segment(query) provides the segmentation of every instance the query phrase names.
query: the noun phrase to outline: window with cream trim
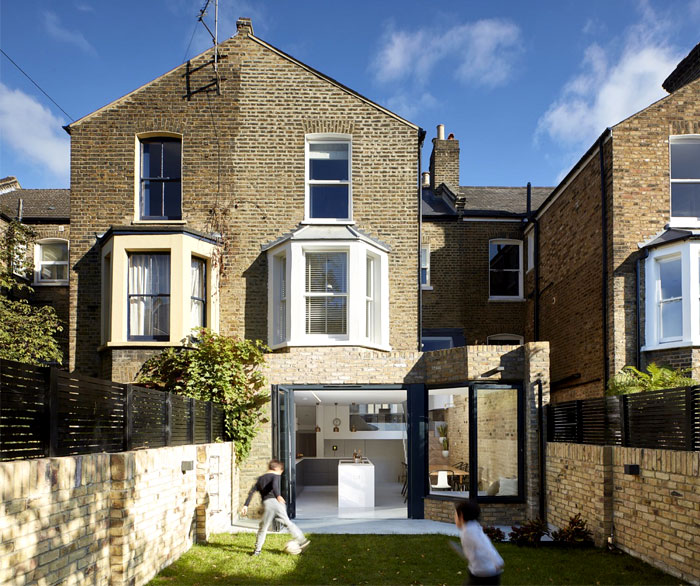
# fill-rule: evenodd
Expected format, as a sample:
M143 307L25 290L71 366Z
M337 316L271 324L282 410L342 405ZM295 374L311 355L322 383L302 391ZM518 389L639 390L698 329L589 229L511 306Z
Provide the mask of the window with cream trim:
M39 285L47 284L62 285L68 285L68 240L55 239L45 239L38 241L35 245L34 274L34 284Z
M140 139L140 220L182 220L181 164L182 143L181 139L173 137L150 137Z

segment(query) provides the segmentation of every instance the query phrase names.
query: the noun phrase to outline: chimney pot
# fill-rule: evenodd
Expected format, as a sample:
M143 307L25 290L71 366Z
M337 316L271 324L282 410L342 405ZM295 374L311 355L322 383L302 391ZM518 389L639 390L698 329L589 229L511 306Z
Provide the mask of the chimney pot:
M422 173L422 187L426 188L430 187L430 173L426 171Z
M254 35L252 21L250 18L240 17L237 21L236 25L238 34Z
M448 136L448 140L454 140L455 138L454 133L450 133Z
M438 140L444 140L445 136L444 131L445 133L445 129L444 124L441 124L437 125L437 136Z

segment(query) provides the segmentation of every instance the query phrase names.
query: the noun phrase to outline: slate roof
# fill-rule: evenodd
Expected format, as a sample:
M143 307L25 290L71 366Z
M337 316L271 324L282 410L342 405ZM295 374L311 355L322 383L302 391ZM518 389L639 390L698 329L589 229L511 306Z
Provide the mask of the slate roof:
M311 224L309 225L300 225L292 231L283 235L272 242L261 245L261 250L264 252L273 248L289 240L315 241L324 240L348 241L359 240L370 244L387 252L391 250L390 246L352 226L346 225L337 225Z
M22 221L35 220L70 220L70 189L15 189L8 192L0 193L0 212L13 219L17 218L19 200L22 199Z
M645 249L650 249L674 242L677 242L689 239L695 240L700 239L700 231L696 230L690 230L671 228L666 230L644 243L640 244L640 248Z
M470 216L519 215L527 213L527 187L463 186L459 186L459 195L464 201L464 215ZM532 211L536 211L554 189L553 187L532 187Z
M447 218L452 217L456 217L457 213L454 206L454 199L450 197L441 190L437 193L431 189L424 187L422 191L422 213L424 217L430 217L434 218L443 217Z

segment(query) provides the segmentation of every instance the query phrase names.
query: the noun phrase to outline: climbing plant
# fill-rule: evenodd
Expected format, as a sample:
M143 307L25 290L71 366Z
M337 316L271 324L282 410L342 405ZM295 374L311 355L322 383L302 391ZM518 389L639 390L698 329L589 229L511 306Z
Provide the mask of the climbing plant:
M56 336L64 328L53 307L49 306L37 306L30 304L29 297L33 291L32 287L27 283L26 276L31 273L33 267L27 260L27 251L34 238L32 229L14 220L4 230L1 236L2 243L0 257L0 358L38 365L54 362L61 362L63 357Z
M139 372L137 382L149 387L197 399L219 403L224 408L227 438L234 441L237 458L239 463L249 455L253 440L262 423L268 422L264 409L269 400L263 368L265 363L264 353L270 349L260 341L243 340L218 334L206 329L198 329L195 334L187 337L182 347L168 348L145 362Z

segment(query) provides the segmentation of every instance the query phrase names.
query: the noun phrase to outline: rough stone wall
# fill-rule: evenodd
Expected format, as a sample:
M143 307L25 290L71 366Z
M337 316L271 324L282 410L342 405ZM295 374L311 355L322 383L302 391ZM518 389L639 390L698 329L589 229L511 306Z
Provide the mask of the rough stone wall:
M613 370L617 371L627 364L634 364L636 356L636 293L635 262L639 255L638 243L643 242L662 231L670 219L671 200L670 187L669 135L700 134L700 80L696 80L613 127L613 172L615 177L613 189L613 206L614 230L611 243L612 249L611 258L613 274L611 294L614 316L612 331L614 338L610 350L613 362ZM642 290L641 300L642 308L645 300Z
M700 528L698 524L698 511L700 507L700 452L691 452L553 443L547 445L547 502L549 522L560 527L566 524L570 516L580 512L593 532L598 545L603 545L612 533L615 546L673 575L695 584L700 583ZM624 474L624 464L639 464L640 475Z
M182 201L183 217L189 228L222 232L227 243L220 292L220 332L255 339L267 339L267 266L259 247L294 229L304 217L304 137L308 132L340 132L352 134L352 181L353 215L356 227L391 246L389 257L390 317L390 345L400 351L418 348L418 313L417 130L268 49L242 34L221 44L222 95L202 93L185 100L185 65L72 126L71 177L72 242L71 251L71 360L76 369L91 374L99 371L95 351L100 344L100 267L94 234L104 232L109 226L131 224L134 214L135 135L145 131L167 131L183 134ZM206 68L192 76L192 88L207 82L212 72ZM191 63L195 67L211 56L209 52Z
M467 345L486 344L488 336L505 333L524 336L525 332L524 320L526 307L525 302L489 301L489 239L508 239L523 240L523 227L520 223L504 222L423 221L422 240L424 244L430 244L430 283L432 290L422 291L423 315L423 328L461 328ZM527 261L523 247L523 263Z
M602 239L600 166L598 153L594 152L592 157L539 219L540 239L539 269L540 291L539 338L550 342L551 358L552 402L603 395L604 363L602 348L603 322L602 299ZM611 141L604 146L606 165L606 180L608 195L611 191L612 176L609 171ZM534 280L528 279L528 285L533 288L525 293L531 305L534 293ZM527 320L527 339L533 339L532 322ZM570 380L558 386L556 382ZM609 214L609 227L613 223Z
M232 508L231 472L233 465L233 447L231 443L181 446L112 454L98 454L0 463L0 531L3 545L0 551L0 582L15 584L36 583L123 584L144 584L188 549L195 539L205 539L214 531L221 531L229 527ZM217 470L221 475L218 495L214 500L213 479ZM183 461L192 461L195 469L183 473L181 467ZM216 456L217 468L212 465Z

